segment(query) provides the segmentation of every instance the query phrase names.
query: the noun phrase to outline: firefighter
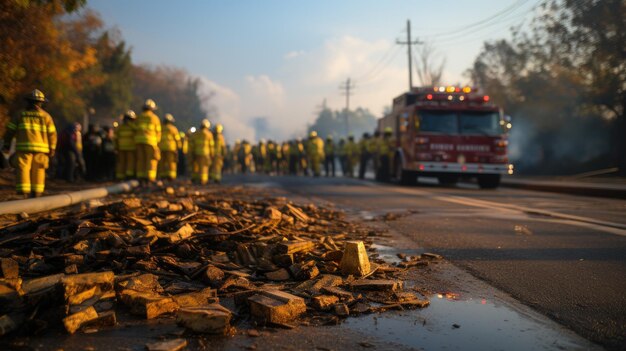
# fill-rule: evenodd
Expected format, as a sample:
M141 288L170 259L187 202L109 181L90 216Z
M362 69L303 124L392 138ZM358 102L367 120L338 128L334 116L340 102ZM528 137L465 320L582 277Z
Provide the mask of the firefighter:
M392 137L392 129L389 127L385 127L383 137L379 145L379 168L377 172L377 179L386 182L390 181L391 167L391 162L392 162L395 150L395 142Z
M299 168L298 172L304 175L308 175L307 158L306 150L305 146L303 142L299 137L296 141L297 152L299 160L298 166Z
M102 167L101 163L102 151L102 145L103 137L99 125L90 124L88 127L87 133L83 135L83 154L86 165L86 179L92 181L98 180L101 175L101 171Z
M360 156L359 171L358 173L359 179L364 179L368 162L371 157L370 150L371 149L370 142L370 137L369 133L363 133L362 137L358 144L359 152Z
M222 171L224 166L224 162L227 154L226 142L223 133L223 125L217 124L215 128L214 158L212 164L210 176L211 180L217 183L221 183L222 175Z
M263 167L266 174L270 175L272 174L274 169L275 169L275 165L277 161L277 145L272 140L268 140L267 145L267 156L264 163Z
M345 138L341 138L337 146L337 150L336 153L339 159L339 161L341 169L343 176L347 176L347 172L346 149L346 142Z
M115 142L115 148L117 153L116 158L116 177L118 180L127 179L131 179L135 177L136 158L135 131L134 122L136 118L135 111L129 110L124 114L122 124L118 127Z
M376 130L372 138L370 138L368 146L368 151L373 164L373 168L375 173L375 179L379 181L379 173L378 171L380 167L379 160L380 162L380 150L383 139L379 130Z
M158 167L158 177L162 179L167 179L171 181L175 180L177 178L178 160L178 150L182 148L182 144L180 134L174 123L176 122L172 114L166 113L163 119L162 128L162 134L161 139L158 145L161 153L161 158Z
M178 150L178 154L177 175L187 175L187 158L189 147L189 140L187 134L180 130L179 134L181 142L181 146Z
M307 143L307 154L309 162L310 167L312 172L315 177L319 177L321 173L321 162L325 159L324 150L324 141L318 136L316 131L311 131L309 135L309 139Z
M213 135L210 130L211 125L208 119L203 119L199 129L190 137L190 152L192 155L192 182L203 185L207 184L209 180L209 171L214 153L214 140Z
M107 181L111 181L115 179L116 161L115 151L114 136L114 131L113 127L106 126L103 128L102 147L102 153L100 178Z
M325 157L324 164L326 177L329 177L332 173L332 177L335 177L335 144L334 146L332 135L328 135L326 139L326 143L324 145L324 149Z
M157 108L156 103L151 99L147 99L143 106L143 112L136 118L135 125L136 161L136 174L138 179L144 184L156 181L158 163L161 157L158 145L161 139L161 123L159 118L154 112Z
M360 158L359 146L355 141L353 135L350 135L347 142L345 146L347 175L349 177L354 177L354 172Z
M233 169L233 173L241 173L239 154L241 151L241 141L240 139L236 139L232 149Z
M251 154L252 148L251 144L247 140L243 140L240 147L238 156L240 164L241 173L245 174L252 171L253 161L252 152ZM261 165L258 166L261 167Z
M15 157L16 167L16 192L26 197L39 197L44 193L46 170L49 164L49 159L53 157L56 149L57 137L56 127L52 118L42 107L43 103L47 101L44 94L36 88L27 96L27 108L22 111L17 119L8 123L6 133L4 137L3 151L7 152L14 136L16 140Z
M281 160L280 173L282 174L286 174L289 172L290 156L290 142L286 141L285 140L282 144L281 149Z
M289 153L289 174L292 175L297 175L298 171L298 165L299 157L298 153L299 153L297 144L295 140L292 140L288 143L290 144Z

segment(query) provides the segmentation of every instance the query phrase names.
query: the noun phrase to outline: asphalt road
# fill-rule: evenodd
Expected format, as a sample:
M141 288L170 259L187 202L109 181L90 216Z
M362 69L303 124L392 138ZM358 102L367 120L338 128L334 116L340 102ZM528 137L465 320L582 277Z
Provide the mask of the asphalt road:
M229 176L225 181L229 183L254 183L258 186L277 186L302 196L331 202L361 216L365 219L390 212L401 214L399 218L386 224L427 250L440 253L453 263L581 335L612 350L626 350L626 201L501 188L496 190L481 190L471 184L448 187L429 185L405 187L341 178L320 178L249 176Z

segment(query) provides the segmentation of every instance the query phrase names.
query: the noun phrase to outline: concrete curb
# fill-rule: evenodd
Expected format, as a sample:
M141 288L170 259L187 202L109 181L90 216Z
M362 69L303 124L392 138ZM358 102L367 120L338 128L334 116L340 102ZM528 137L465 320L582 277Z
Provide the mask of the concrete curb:
M0 214L19 214L24 212L29 214L52 210L68 206L89 200L105 197L112 194L116 194L124 192L128 192L139 185L138 181L133 180L109 186L73 192L30 199L10 201L0 203Z

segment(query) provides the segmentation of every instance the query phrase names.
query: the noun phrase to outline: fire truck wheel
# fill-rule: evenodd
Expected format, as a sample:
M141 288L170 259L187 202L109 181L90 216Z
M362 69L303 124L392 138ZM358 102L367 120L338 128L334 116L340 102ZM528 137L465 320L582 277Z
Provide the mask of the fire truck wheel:
M500 175L482 175L477 177L478 183L480 188L485 189L494 189L498 187L500 183L501 177Z
M459 180L457 176L451 175L443 175L438 177L438 181L440 185L449 185L447 186L455 185L458 181Z

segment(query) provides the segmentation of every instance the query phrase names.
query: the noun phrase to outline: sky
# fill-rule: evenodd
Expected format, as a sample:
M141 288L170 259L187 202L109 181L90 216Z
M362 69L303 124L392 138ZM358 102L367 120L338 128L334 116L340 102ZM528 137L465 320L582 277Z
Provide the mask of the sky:
M433 47L435 62L445 61L443 82L447 84L467 84L469 79L463 74L472 64L485 41L510 37L510 26L529 24L538 0L377 0L313 0L307 1L265 0L89 0L87 6L101 15L107 27L118 27L124 40L131 46L135 63L180 67L201 80L203 93L215 92L212 103L217 109L218 116L208 116L213 121L223 123L227 137L254 140L251 118L266 116L276 139L281 139L304 135L307 125L312 123L324 100L330 109L342 110L346 102L339 87L350 78L355 87L350 98L350 108L363 107L382 117L383 109L391 104L392 99L408 89L408 58L406 45L396 45L396 40L407 41L406 21L410 19L412 40L418 40ZM413 76L414 86L420 86L415 70Z

